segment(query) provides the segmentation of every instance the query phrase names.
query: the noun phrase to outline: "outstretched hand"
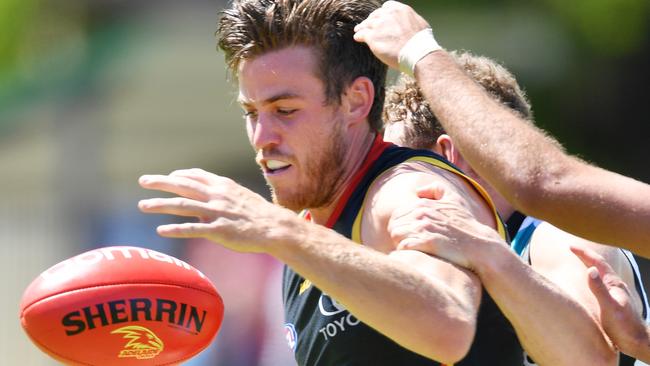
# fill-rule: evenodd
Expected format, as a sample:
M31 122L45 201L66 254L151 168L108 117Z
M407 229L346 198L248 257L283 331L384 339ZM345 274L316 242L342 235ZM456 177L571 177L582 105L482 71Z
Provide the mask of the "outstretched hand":
M357 42L365 42L377 58L392 68L399 69L398 60L398 56L401 49L413 35L422 30L429 27L427 21L418 14L409 6L396 1L386 1L381 7L370 14L367 19L356 26L354 38Z
M247 189L228 178L216 175L200 169L176 170L168 175L142 175L138 182L143 188L171 193L178 196L171 198L154 198L142 200L137 205L142 212L166 214L197 218L198 222L188 222L158 226L157 231L161 236L175 238L206 238L234 250L249 252L266 252L273 243L278 240L294 225L297 216L291 211L275 205L269 202L261 196Z
M591 249L571 245L572 252L581 259L587 267L588 281L590 289L597 299L600 306L600 317L601 323L606 333L622 352L634 356L639 345L644 345L648 349L650 342L646 326L639 315L640 311L633 305L631 293L625 282L621 279L603 257Z

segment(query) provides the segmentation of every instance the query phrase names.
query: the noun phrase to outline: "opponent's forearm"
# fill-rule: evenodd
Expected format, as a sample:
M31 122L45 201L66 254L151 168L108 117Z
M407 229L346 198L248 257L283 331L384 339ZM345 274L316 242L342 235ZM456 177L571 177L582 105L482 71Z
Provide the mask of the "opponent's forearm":
M585 163L575 158L566 156L566 167L560 175L539 183L536 199L530 198L522 204L521 209L566 231L590 240L628 249L640 255L650 258L650 189L650 185L635 180Z
M614 365L617 359L617 355L605 338L595 319L588 314L587 310L552 283L537 273L529 266L524 263L504 246L495 244L490 246L488 251L480 256L486 259L477 265L476 269L484 286L500 308L513 325L520 340L531 357L540 365L565 365L569 366L584 365Z
M512 202L517 202L525 191L516 190L522 183L535 184L531 179L542 180L541 174L561 170L561 166L555 166L562 151L555 145L553 149L541 148L549 141L539 142L546 139L540 131L529 125L522 127L523 122L514 112L493 100L482 87L472 80L457 64L446 51L441 50L430 54L417 63L415 75L423 94L440 122L459 148L463 156L478 173L492 184Z
M594 241L612 244L630 249L639 254L650 257L650 195L650 186L626 177L591 166L566 154L558 143L542 131L518 116L508 108L494 101L483 89L464 73L445 51L439 51L430 54L417 63L415 75L426 99L442 125L453 138L463 156L478 173L491 184L519 210L550 222L559 227Z
M332 231L312 224L300 224L296 231L280 245L273 248L270 253L309 280L322 291L327 293L341 303L356 317L406 348L441 362L452 363L462 358L469 348L474 335L476 309L451 291L447 285L399 262L387 255L354 243ZM476 299L480 298L480 289L477 289Z

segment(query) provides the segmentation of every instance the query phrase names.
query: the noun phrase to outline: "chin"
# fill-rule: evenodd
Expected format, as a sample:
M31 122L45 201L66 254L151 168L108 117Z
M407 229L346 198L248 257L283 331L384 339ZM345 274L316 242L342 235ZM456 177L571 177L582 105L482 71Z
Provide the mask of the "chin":
M320 198L313 195L307 195L303 193L299 192L283 193L272 189L272 201L276 204L291 210L295 212L299 212L305 209L310 209L319 207L323 206L313 198Z
M271 187L272 201L275 204L291 210L296 212L300 211L305 208L292 195L283 194L279 194L275 189Z
M305 205L294 202L289 200L287 201L277 200L279 199L274 198L273 201L274 204L278 205L295 212L298 213L307 208Z

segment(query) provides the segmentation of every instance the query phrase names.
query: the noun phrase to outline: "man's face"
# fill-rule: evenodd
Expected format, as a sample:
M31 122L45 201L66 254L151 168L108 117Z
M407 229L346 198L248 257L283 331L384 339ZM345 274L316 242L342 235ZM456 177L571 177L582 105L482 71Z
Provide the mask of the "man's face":
M325 86L316 74L317 62L313 51L308 47L296 46L274 51L241 62L239 69L239 101L245 112L246 126L249 140L256 152L256 161L261 168L267 182L271 188L274 202L293 210L323 207L332 202L343 175L343 160L346 148L342 117L336 102L326 106Z

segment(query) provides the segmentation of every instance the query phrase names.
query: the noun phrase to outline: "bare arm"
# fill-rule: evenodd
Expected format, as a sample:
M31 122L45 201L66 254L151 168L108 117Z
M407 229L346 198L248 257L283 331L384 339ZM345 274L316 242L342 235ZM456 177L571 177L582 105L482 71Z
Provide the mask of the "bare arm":
M554 140L504 107L495 102L457 67L452 59L444 52L437 52L429 55L418 64L416 71L418 82L436 115L458 145L464 157L479 174L488 181L518 209L585 238L624 247L643 255L650 256L650 200L650 185L590 165L566 154Z
M616 363L616 354L608 343L597 323L584 306L564 292L561 288L538 273L521 261L491 229L459 211L452 217L448 214L456 208L445 207L443 195L436 206L432 205L432 200L424 199L409 207L395 212L396 219L391 222L390 232L401 248L420 250L436 255L473 270L477 273L486 289L513 325L526 351L541 365L611 365ZM416 222L408 218L417 218Z
M591 240L623 247L650 258L650 194L650 185L588 164L565 153L559 144L543 132L494 101L462 71L443 49L429 54L416 64L415 75L419 85L432 110L472 167L519 210L549 222L567 231ZM428 26L427 22L409 7L390 0L356 28L355 39L367 43L376 55L391 67L397 68L397 53L413 34Z
M472 341L480 295L480 284L475 276L437 259L418 252L386 254L355 243L329 229L308 222L296 216L293 212L272 204L229 179L196 169L176 171L170 175L151 175L141 177L140 184L145 188L169 192L179 196L172 198L157 198L140 201L139 206L143 212L171 214L199 218L201 221L159 226L158 233L164 236L181 238L204 237L234 250L268 253L281 260L345 306L356 317L408 349L444 363L454 363L464 356Z
M589 287L599 303L601 323L609 336L622 352L645 362L650 362L650 326L646 325L634 305L632 292L629 287L600 254L588 248L572 246L571 250L577 255L588 268L588 275Z
M356 317L408 349L443 363L454 363L463 358L472 342L476 321L475 316L480 296L480 282L468 274L464 274L465 278L454 278L456 283L472 289L473 294L459 294L456 289L440 279L440 272L456 270L450 265L418 252L397 252L387 255L354 243L330 230L313 225L306 233L306 237L295 240L288 238L283 244L284 249L271 253L341 303Z

